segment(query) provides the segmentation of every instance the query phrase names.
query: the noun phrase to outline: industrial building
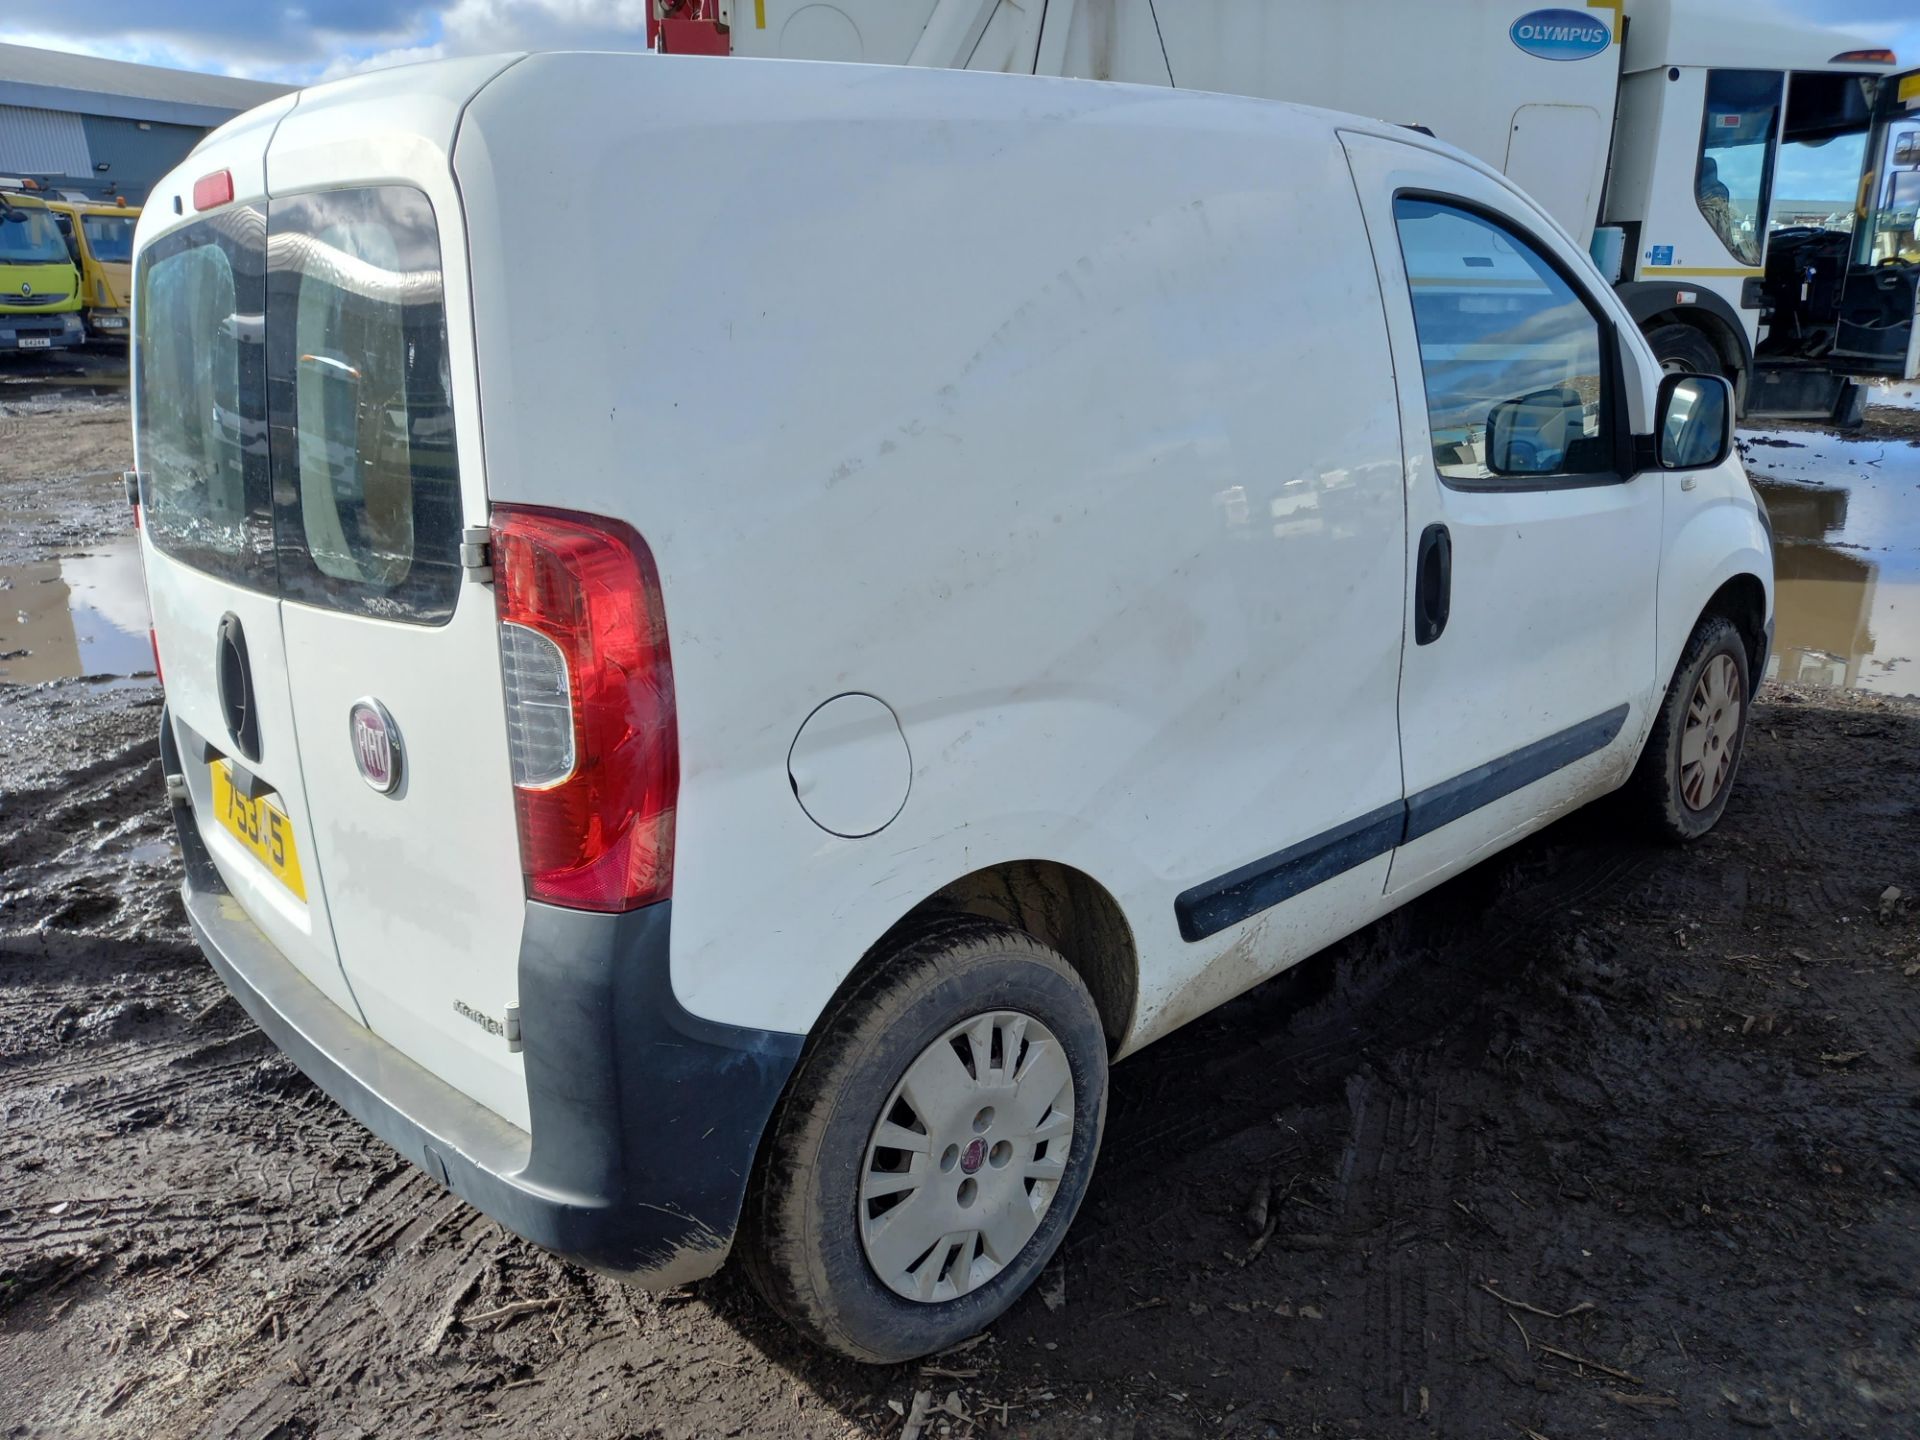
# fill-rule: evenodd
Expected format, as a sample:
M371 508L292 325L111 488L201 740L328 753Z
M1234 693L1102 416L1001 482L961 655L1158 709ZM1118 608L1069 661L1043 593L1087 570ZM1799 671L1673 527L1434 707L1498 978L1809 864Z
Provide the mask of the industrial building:
M30 177L53 189L124 195L134 204L143 203L153 184L182 159L209 129L292 88L285 85L197 73L0 43L0 175Z

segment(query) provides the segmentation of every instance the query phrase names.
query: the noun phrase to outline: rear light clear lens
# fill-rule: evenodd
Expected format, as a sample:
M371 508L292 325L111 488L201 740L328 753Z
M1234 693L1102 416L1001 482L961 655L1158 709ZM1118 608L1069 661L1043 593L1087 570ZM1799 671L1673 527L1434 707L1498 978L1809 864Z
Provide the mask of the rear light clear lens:
M567 660L557 643L539 631L518 623L503 623L500 638L508 715L508 738L514 784L525 789L547 789L572 777L576 756L572 698Z
M647 546L631 528L613 520L535 508L496 506L493 519L493 562L522 860L530 897L570 908L620 912L670 896L679 756L672 674L657 572Z

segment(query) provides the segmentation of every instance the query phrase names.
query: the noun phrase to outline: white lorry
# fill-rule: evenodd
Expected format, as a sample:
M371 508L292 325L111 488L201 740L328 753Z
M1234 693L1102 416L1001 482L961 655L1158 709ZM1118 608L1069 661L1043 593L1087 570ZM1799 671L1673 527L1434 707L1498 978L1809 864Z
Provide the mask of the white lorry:
M655 0L649 40L668 51L847 60L1059 75L1228 92L1337 108L1419 127L1485 160L1531 193L1597 261L1668 368L1725 374L1748 413L1855 418L1865 392L1850 377L1920 378L1920 248L1913 218L1920 198L1920 70L1896 76L1894 53L1832 30L1710 0L1562 0L1573 8L1528 9L1524 0L795 0Z

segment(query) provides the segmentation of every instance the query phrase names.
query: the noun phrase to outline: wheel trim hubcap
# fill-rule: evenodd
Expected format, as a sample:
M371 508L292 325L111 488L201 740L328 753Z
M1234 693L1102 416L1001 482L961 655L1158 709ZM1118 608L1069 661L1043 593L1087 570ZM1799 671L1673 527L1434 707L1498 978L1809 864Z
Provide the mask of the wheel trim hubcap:
M1706 810L1721 793L1732 770L1740 732L1743 698L1740 693L1738 670L1732 658L1723 654L1714 656L1697 681L1689 701L1680 745L1679 788L1682 801L1693 811Z
M923 1303L940 1303L966 1294L995 1277L1030 1241L1059 1190L1071 1149L1075 1092L1067 1056L1057 1038L1038 1020L1017 1011L981 1013L955 1026L931 1044L910 1064L880 1113L866 1148L856 1205L863 1249L875 1275L897 1295Z

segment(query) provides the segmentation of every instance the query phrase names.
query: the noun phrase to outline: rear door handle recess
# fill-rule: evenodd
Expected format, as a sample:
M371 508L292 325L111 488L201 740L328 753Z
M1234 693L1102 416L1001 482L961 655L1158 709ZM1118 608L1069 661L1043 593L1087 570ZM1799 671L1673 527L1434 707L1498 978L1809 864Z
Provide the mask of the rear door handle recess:
M1416 562L1414 627L1416 644L1426 645L1439 638L1446 626L1450 611L1451 573L1451 544L1449 531L1443 523L1426 526L1420 538Z

